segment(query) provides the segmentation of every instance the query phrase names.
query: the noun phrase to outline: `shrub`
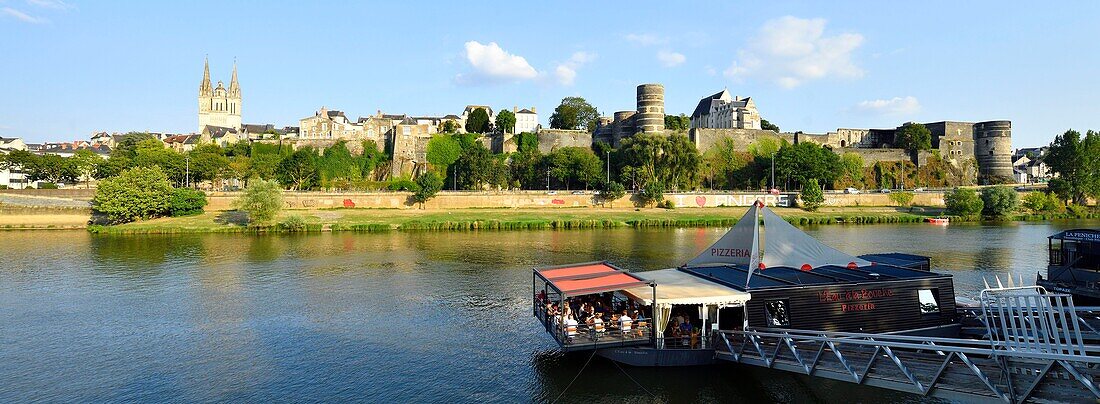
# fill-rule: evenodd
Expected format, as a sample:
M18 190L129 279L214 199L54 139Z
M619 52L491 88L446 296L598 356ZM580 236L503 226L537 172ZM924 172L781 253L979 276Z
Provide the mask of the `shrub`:
M658 208L669 209L675 209L675 205L671 200L665 199L660 202L657 205Z
M42 182L41 184L40 182L38 189L59 189L58 185L54 183L50 182Z
M1022 199L1022 205L1033 212L1038 213L1042 213L1055 212L1059 210L1064 206L1062 202L1054 193L1040 192L1032 192L1025 195Z
M406 178L394 178L387 184L386 189L390 191L407 191L414 192L418 190L419 186L414 182Z
M169 214L174 217L196 215L203 212L203 207L207 205L207 201L205 193L201 191L187 188L177 188L172 191L169 206Z
M414 201L422 204L436 195L443 188L443 178L434 171L428 171L419 176L415 184L417 188L413 196Z
M241 196L236 202L237 209L248 213L250 225L266 225L271 223L283 206L282 191L279 185L275 181L253 180Z
M816 211L824 202L824 196L820 186L817 180L812 178L807 181L802 190L800 195L803 208L808 211Z
M306 228L306 221L302 216L294 214L289 216L280 223L279 224L280 228L286 231L297 232L304 231Z
M665 190L664 185L657 181L649 181L638 194L638 197L643 206L663 200L663 194Z
M1068 213L1074 217L1079 218L1086 218L1088 215L1088 210L1086 206L1079 205L1075 204L1072 204L1067 206Z
M889 194L889 199L895 203L902 207L907 207L911 206L914 196L915 195L911 192L898 191L900 192L893 192Z
M1019 205L1018 195L1016 191L1007 186L995 186L982 189L981 195L982 201L984 206L982 212L985 216L996 217L1006 217L1013 213Z
M113 223L122 223L161 216L168 212L173 190L171 183L163 171L158 167L137 167L128 169L115 177L102 180L98 186L93 202L94 209L106 215L109 221Z
M606 183L599 196L601 203L611 202L613 208L613 202L623 197L626 193L625 188L622 184L615 181Z
M947 213L952 215L964 217L972 217L978 215L983 211L984 203L977 193L971 189L956 188L945 194L944 197Z

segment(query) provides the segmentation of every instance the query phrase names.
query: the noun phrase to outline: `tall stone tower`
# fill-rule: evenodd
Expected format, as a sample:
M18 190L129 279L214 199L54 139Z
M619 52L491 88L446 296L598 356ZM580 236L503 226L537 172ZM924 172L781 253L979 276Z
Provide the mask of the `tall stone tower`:
M974 151L979 170L979 179L987 181L992 177L1000 177L1011 178L1013 174L1012 163L1011 132L1011 121L987 121L974 124Z
M661 132L665 129L664 124L665 111L664 104L664 89L662 84L642 84L637 87L637 111L634 117L634 130L637 132Z
M211 126L230 128L240 130L242 125L241 112L241 94L237 76L236 62L234 63L231 81L228 90L224 87L222 82L218 80L217 87L212 87L208 59L204 63L204 70L203 79L200 85L198 100L199 106L199 132L202 132L204 127Z

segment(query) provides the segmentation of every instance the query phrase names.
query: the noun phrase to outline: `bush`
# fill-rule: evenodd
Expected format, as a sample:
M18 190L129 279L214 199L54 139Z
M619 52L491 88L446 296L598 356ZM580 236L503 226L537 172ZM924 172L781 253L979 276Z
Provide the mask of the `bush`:
M1076 218L1088 218L1088 210L1086 206L1079 205L1075 204L1072 204L1067 206L1068 213Z
M651 203L663 201L663 194L665 190L664 185L657 181L649 181L638 194L638 197L643 206L649 205Z
M613 208L613 202L621 198L626 195L625 187L620 183L612 181L605 184L599 195L601 203L611 202Z
M59 189L58 185L54 183L50 182L42 182L41 184L40 182L38 189Z
M248 213L250 225L266 225L271 223L283 206L282 193L281 187L275 181L253 180L245 190L243 194L236 202L237 209Z
M889 194L889 199L895 203L902 207L907 207L911 206L914 195L912 192L897 191L899 192L893 192Z
M1019 205L1018 195L1016 191L1007 186L995 186L982 189L981 197L984 206L982 212L985 216L996 217L1006 217L1013 213Z
M956 188L944 195L947 214L963 217L973 217L980 214L983 210L984 204L978 193L971 189Z
M805 185L804 185L800 195L803 208L808 211L816 211L824 202L824 196L817 179L809 179Z
M414 201L422 204L436 195L443 188L443 178L434 171L428 171L419 176L415 184L417 188L413 196Z
M298 232L306 230L306 220L302 216L294 214L289 216L280 223L279 222L279 227L285 231Z
M660 202L657 205L658 208L669 209L675 209L675 205L671 200L665 199Z
M205 193L201 191L187 188L177 188L172 191L169 206L169 214L174 217L196 215L203 212L203 207L207 205L207 201Z
M406 178L394 178L387 184L386 189L390 191L404 191L415 192L419 190L419 186L414 182Z
M1062 209L1064 203L1055 194L1044 192L1032 192L1025 195L1022 199L1022 205L1028 209L1035 213L1043 213L1056 212Z
M128 169L115 177L102 180L99 184L93 199L94 210L105 214L111 223L121 223L162 216L168 212L173 192L173 187L164 172L158 167L137 167Z

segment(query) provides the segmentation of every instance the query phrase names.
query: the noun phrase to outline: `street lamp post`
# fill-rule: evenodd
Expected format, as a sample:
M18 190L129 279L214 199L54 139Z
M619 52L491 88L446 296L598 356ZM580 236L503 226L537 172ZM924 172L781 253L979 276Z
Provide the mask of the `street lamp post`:
M550 189L550 170L548 167L547 172L547 190L549 193Z
M609 185L610 181L610 150L608 150L607 152L606 150L607 156L607 179L606 181Z
M771 157L771 189L775 189L774 170L774 161L775 153L773 153ZM769 191L770 193L770 188Z

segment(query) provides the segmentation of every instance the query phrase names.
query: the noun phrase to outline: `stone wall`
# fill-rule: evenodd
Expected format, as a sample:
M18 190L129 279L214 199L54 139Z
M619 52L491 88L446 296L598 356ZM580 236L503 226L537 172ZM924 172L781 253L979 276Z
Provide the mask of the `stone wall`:
M688 132L688 136L695 144L697 149L700 153L704 153L724 139L729 138L734 142L736 150L748 150L748 146L757 140L763 138L768 137L787 141L789 143L794 143L794 134L784 133L779 133L769 130L745 129L692 128Z
M537 134L539 151L544 154L548 154L556 149L564 147L579 147L590 148L592 145L592 134L584 130L545 129L540 129Z

